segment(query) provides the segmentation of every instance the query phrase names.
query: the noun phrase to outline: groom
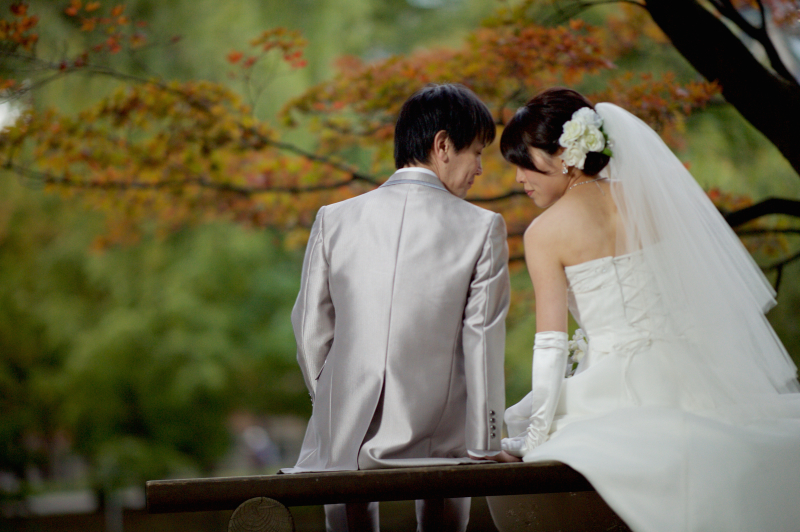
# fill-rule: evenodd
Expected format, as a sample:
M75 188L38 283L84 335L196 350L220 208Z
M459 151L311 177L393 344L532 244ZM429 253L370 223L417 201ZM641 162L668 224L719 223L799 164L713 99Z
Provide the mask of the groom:
M506 232L503 217L462 200L481 172L481 150L495 138L495 125L486 106L465 86L448 84L427 86L410 97L402 107L395 129L395 173L377 190L320 209L310 235L303 266L300 292L291 317L298 348L297 358L314 405L298 462L288 473L431 465L469 461L468 452L478 457L499 451L504 403L504 323L509 301ZM417 501L418 530L465 530L468 518L470 498ZM327 530L378 530L377 503L326 505Z

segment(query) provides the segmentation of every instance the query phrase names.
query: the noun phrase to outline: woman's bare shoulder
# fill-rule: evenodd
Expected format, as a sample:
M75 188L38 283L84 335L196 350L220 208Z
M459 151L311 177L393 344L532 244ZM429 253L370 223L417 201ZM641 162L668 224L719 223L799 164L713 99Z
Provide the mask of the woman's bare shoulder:
M572 264L614 253L615 243L615 233L616 221L607 217L590 196L576 195L562 198L534 220L526 231L524 241L526 248L530 247L557 257L560 263L564 265Z
M586 222L580 203L569 197L563 197L549 208L534 219L525 232L526 243L529 239L541 243L558 242L571 233L579 229L582 224Z

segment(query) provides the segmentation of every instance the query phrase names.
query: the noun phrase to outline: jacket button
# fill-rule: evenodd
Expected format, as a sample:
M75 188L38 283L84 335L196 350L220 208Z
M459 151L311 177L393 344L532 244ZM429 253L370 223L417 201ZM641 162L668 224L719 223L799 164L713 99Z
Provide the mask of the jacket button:
M491 438L495 438L496 436L496 435L493 431L490 436Z
M491 425L490 429L493 431L497 430L496 429L496 427L493 423L493 425Z
M495 411L491 410L490 410L489 414L492 416L496 415L495 414Z

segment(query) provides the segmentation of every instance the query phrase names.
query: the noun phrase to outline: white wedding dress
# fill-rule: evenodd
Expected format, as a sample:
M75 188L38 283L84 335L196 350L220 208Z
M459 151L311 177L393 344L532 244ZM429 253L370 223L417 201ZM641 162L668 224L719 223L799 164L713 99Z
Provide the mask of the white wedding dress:
M613 155L601 175L607 177L620 220L616 255L566 267L569 309L588 337L588 351L572 377L562 380L548 440L524 454L524 461L556 460L568 464L589 480L603 500L636 532L800 532L800 391L797 369L763 314L775 304L775 292L738 238L684 166L650 127L626 110L607 102L594 106L613 145ZM523 505L525 497L490 497L492 514L500 531L545 530L619 530L620 522L598 525L591 518L576 526L573 514L609 511L591 493L572 496L530 496L530 503ZM505 412L510 438L525 433L534 413L530 394ZM551 500L564 509L565 525L554 522ZM560 382L556 374L536 382ZM588 503L580 507L569 502L573 499Z
M650 127L626 110L606 102L594 106L613 145L613 156L601 175L607 177L620 220L616 257L605 257L565 268L570 311L588 336L588 349L574 376L562 381L548 440L525 454L524 461L560 460L586 476L605 502L636 532L800 531L800 390L796 367L763 314L775 304L775 292L737 237L684 166ZM521 498L490 498L491 512L500 530L547 530L537 515L549 513L547 497L533 496L524 516L519 512ZM530 394L505 413L510 437L525 433L533 414ZM566 513L608 507L591 503L580 509L565 503L571 498L592 502L592 493L558 498ZM589 519L571 530L598 530ZM618 521L600 530L620 529Z
M732 408L711 408L693 389L683 368L676 366L676 353L692 352L687 340L663 333L669 329L668 319L641 251L616 257L606 257L566 268L570 311L588 336L588 349L574 376L564 379L549 440L525 456L525 461L558 460L585 475L608 505L636 532L717 531L799 531L800 526L800 398L796 392L765 397L756 417ZM489 504L500 531L540 530L534 517L520 514L520 497L492 497ZM530 394L505 412L510 437L526 431L531 410ZM532 496L540 506L547 504L547 498ZM765 410L774 414L764 418Z

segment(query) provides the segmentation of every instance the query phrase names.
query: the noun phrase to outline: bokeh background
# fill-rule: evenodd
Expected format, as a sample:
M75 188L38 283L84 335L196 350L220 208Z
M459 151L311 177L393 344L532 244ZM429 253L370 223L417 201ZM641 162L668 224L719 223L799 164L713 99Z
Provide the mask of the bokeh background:
M168 516L147 516L143 509L143 484L146 479L267 474L294 463L311 409L297 364L289 315L299 286L303 245L276 228L255 228L222 219L192 224L167 233L144 224L135 241L97 247L97 238L104 233L106 213L6 170L0 170L0 530L222 530L226 513L199 514L170 521ZM467 36L508 2L493 0L235 0L129 0L124 13L148 24L149 47L123 59L129 72L171 80L209 80L244 95L258 120L267 122L293 144L314 152L320 140L312 129L287 126L277 115L289 100L337 76L336 60L347 55L369 62L421 50L462 46ZM800 199L800 178L775 148L719 96L681 123L677 151L705 190L720 190L734 201L754 202L773 196ZM255 90L232 72L231 52L248 47L248 40L275 26L299 30L307 40L305 68L266 71ZM509 317L506 355L507 403L516 402L528 390L535 320L530 282L520 261L513 263L514 302ZM77 113L112 91L117 81L89 76L66 76L30 94L23 102L2 103L2 114L13 112L12 104ZM38 53L56 58L83 45L65 10L71 3L61 0L34 0L29 9L41 18ZM769 318L795 361L800 360L800 264L796 261L784 268L778 301ZM680 81L701 79L667 41L653 38L620 57L615 68L636 73L674 72ZM578 16L601 27L618 6L608 6L584 12ZM320 509L297 509L298 528L319 526ZM407 505L387 505L385 520L408 511ZM496 167L508 184L513 182L513 169ZM355 150L347 162L358 166L366 160ZM798 56L797 33L785 35ZM1 0L3 13L12 2ZM789 254L798 243L787 241Z

